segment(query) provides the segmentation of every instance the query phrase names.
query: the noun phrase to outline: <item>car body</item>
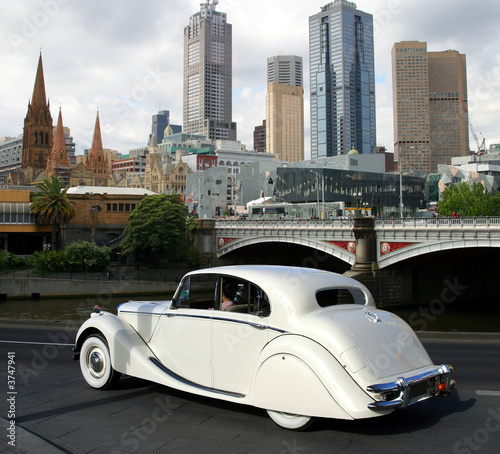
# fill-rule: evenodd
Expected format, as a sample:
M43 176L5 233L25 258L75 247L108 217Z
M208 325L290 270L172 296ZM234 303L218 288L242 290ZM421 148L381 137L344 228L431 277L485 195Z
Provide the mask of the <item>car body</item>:
M377 309L369 290L356 280L331 272L308 268L250 265L207 268L190 272L182 279L171 301L132 301L119 306L116 315L97 309L78 331L74 350L85 379L93 388L105 388L113 384L121 372L191 393L264 408L278 425L291 429L301 429L309 425L314 417L356 419L380 416L436 395L447 396L455 383L450 377L452 366L434 365L411 327L393 313ZM233 304L226 310L220 310L223 294L231 286Z

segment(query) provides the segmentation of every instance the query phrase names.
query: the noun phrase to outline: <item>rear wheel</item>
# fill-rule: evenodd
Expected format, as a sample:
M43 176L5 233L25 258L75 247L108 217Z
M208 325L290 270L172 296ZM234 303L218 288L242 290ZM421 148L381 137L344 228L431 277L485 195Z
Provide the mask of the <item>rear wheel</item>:
M80 353L80 367L84 378L91 387L98 389L104 389L112 387L119 379L121 374L112 368L108 344L102 336L98 335L91 335L83 343Z
M314 421L313 417L292 414L280 412L269 410L266 411L270 417L275 423L281 427L292 430L304 430L311 426Z

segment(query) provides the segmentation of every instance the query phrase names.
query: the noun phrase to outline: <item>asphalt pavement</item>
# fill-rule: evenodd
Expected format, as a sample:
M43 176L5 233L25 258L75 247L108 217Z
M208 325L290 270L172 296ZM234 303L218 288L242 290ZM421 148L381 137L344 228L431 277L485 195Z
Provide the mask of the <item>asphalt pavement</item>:
M0 453L90 453L94 454L145 453L260 453L411 453L416 452L495 453L500 443L500 372L497 359L500 345L500 334L450 333L423 333L421 337L435 363L445 362L445 357L456 364L459 381L457 388L448 399L432 399L382 418L355 421L321 420L311 430L304 432L287 431L276 426L263 410L182 393L150 382L123 376L116 389L101 391L90 388L82 378L78 362L71 360L71 348L78 325L59 323L0 321L0 389L2 393L0 411ZM14 391L9 388L8 360L13 352L14 370Z

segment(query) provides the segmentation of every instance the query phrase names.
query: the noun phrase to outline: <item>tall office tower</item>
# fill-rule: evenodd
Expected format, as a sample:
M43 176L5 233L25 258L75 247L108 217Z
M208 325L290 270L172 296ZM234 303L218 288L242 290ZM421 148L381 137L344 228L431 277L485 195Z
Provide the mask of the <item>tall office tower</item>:
M148 144L150 143L153 135L156 137L157 143L161 143L163 139L165 131L168 125L170 125L172 129L173 133L178 133L182 132L182 128L180 125L176 125L170 124L170 112L167 110L161 110L156 114L152 116L152 124L151 133L148 140Z
M226 14L216 11L217 0L201 2L201 11L191 16L189 25L184 28L184 78L183 133L201 134L210 139L236 140L236 123L232 123L232 25L228 24Z
M294 56L286 56L281 55L277 56L271 57L267 59L267 65L268 83L276 83L297 86L303 86L303 72L302 57Z
M469 151L466 61L465 55L452 50L441 52L427 52L427 42L406 41L394 44L392 52L394 136L394 148L395 158L401 171L409 171L413 170L435 172L438 164L450 164L452 156L465 156Z
M304 107L302 83L303 79L302 68L302 58L295 56L277 56L268 58L268 91L266 97L266 152L274 154L276 159L281 161L294 162L304 160Z
M336 0L321 8L321 12L309 18L310 49L311 121L311 157L316 158L348 153L352 148L363 154L376 152L376 130L373 15L357 10L356 4L345 0Z

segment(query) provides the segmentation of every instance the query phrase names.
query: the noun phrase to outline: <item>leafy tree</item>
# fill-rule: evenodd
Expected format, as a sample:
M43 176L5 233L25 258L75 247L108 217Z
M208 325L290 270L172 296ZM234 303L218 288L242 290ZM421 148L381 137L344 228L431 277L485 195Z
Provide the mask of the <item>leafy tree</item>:
M55 176L52 176L48 179L44 179L41 183L37 185L39 192L33 193L31 199L31 212L38 216L40 223L52 224L52 234L51 238L52 248L58 249L56 241L57 228L68 223L76 214L72 203L69 199L66 193L68 188L64 186L63 180Z
M439 205L439 214L442 216L452 216L453 212L467 217L482 216L495 216L500 214L500 193L496 193L493 197L481 184L476 182L470 187L468 183L463 182L458 184L452 185L447 188L443 191Z
M129 223L124 232L126 236L121 244L123 255L130 255L134 253L143 256L157 264L170 260L177 260L186 244L186 220L188 212L179 194L164 194L145 197L129 217Z

